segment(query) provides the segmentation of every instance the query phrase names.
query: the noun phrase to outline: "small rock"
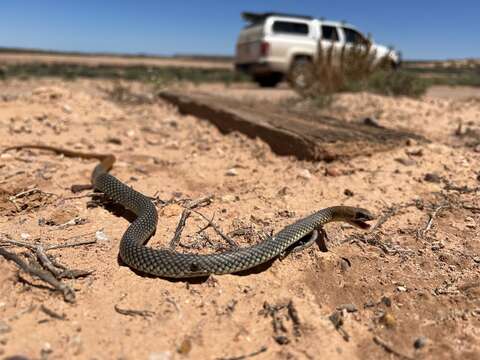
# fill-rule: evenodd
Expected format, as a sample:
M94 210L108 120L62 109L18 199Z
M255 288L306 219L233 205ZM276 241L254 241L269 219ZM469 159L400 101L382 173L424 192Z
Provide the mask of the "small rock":
M107 143L109 143L117 145L121 145L122 144L122 140L120 138L114 137L108 137L106 140Z
M465 224L467 228L471 228L472 229L476 228L476 224L475 220L471 217L466 217L465 220Z
M336 177L342 175L340 170L332 166L331 167L327 167L325 170L325 175L328 176Z
M412 159L406 158L395 158L395 162L396 161L405 166L411 166L416 165L416 161Z
M49 354L53 352L53 350L51 344L47 342L45 342L42 347L41 349L41 353L43 356Z
M283 187L283 188L278 191L278 193L280 196L284 196L288 194L290 191L290 189L286 186Z
M127 131L126 134L129 138L133 138L135 135L135 131L131 129Z
M236 176L238 175L238 171L234 168L231 168L227 170L225 174L228 176Z
M475 256L473 259L474 262L480 264L480 256Z
M397 289L399 292L406 292L407 290L408 289L404 286L398 286Z
M474 148L474 152L479 153L480 153L480 144L479 144Z
M389 297L385 296L384 295L381 299L381 304L382 302L385 306L390 307L391 307L392 303L391 299Z
M396 324L396 320L394 316L390 312L386 312L381 316L380 321L380 322L389 328L393 328Z
M415 149L417 150L412 150L408 151L407 149L406 154L412 156L416 156L420 157L423 156L423 150L421 149Z
M95 237L96 241L103 242L105 242L109 240L108 236L105 234L103 230L98 230L97 232L96 230Z
M367 117L363 119L363 123L366 125L379 128L383 128L383 126L381 126L377 119L373 117Z
M352 313L358 311L357 307L353 304L342 304L337 307L337 310L345 310L349 313Z
M288 344L289 342L289 340L287 336L283 335L278 335L274 337L274 339L278 344L283 345Z
M172 360L173 358L172 353L169 351L165 351L161 352L150 353L147 360Z
M31 235L27 233L21 233L20 237L21 237L22 240L26 240L30 238Z
M354 193L349 189L345 189L344 192L345 195L349 197L355 196L354 195Z
M62 108L64 112L69 114L72 113L72 109L69 105L65 104Z
M190 352L192 348L192 344L190 339L189 338L185 338L177 349L177 351L179 354L186 355Z
M312 175L308 169L304 169L299 172L298 177L302 178L303 179L308 180L312 178Z
M426 344L427 342L427 338L425 337L418 337L414 342L414 347L415 349L419 349L423 348Z
M221 197L221 201L226 202L231 202L235 201L237 197L235 195L231 194L226 194L228 195L225 195Z
M440 183L442 179L438 174L434 173L427 173L426 175L425 173L424 179L425 181L433 183Z
M4 334L9 332L11 331L11 327L6 323L5 322L0 320L0 334Z
M438 241L434 242L433 242L431 246L431 250L433 251L437 251L443 248L444 248L444 244L442 242Z

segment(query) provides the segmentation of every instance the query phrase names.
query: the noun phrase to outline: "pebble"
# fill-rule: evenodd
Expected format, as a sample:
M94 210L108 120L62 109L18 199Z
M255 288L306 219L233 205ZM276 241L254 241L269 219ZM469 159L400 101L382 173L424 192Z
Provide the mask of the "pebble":
M476 228L476 224L475 220L471 217L466 217L465 219L466 227L468 228L472 228L472 229Z
M395 161L396 161L403 165L407 166L411 166L416 165L416 161L412 159L404 158L396 158Z
M69 114L72 113L72 109L69 105L65 104L62 108L64 112Z
M190 339L189 338L185 338L182 342L177 349L177 351L179 354L186 355L191 351L192 347L192 343Z
M44 355L52 353L53 351L51 344L47 342L45 342L42 347L41 350L41 354Z
M408 289L404 286L398 286L397 289L399 292L406 292L407 290Z
M228 176L236 176L238 175L238 171L234 168L230 168L232 169L228 169L225 174Z
M327 167L325 170L325 175L328 176L336 177L342 175L340 170L332 166L333 167Z
M478 145L474 148L474 152L480 153L480 144Z
M158 352L150 353L148 357L148 360L169 360L173 359L172 353L169 351L164 351L162 352Z
M394 316L390 312L386 312L381 316L380 321L380 322L384 324L386 327L391 328L395 326L396 324L396 320Z
M21 234L20 236L22 240L26 240L30 238L30 234L26 233L21 233Z
M232 194L229 194L225 195L221 197L221 201L226 202L232 202L236 200L238 198L234 195Z
M7 333L11 331L11 327L6 323L5 322L0 320L0 334L2 334Z
M308 180L312 178L312 175L308 169L304 169L299 172L298 177L302 178L303 179Z
M337 310L345 310L349 313L357 312L358 311L357 307L353 304L342 304L337 307Z
M383 128L382 127L376 118L372 117L367 117L363 119L363 123L366 125L379 128Z
M434 173L427 173L426 175L425 173L424 179L425 181L433 183L439 183L441 182L441 178L438 174Z
M98 230L97 232L96 230L95 237L96 241L103 242L108 241L109 239L107 235L105 234L103 230Z
M423 348L426 344L427 342L427 338L425 337L418 337L414 342L414 347L415 349L419 349Z
M351 189L345 189L344 192L345 195L349 197L355 196L354 195L353 191L349 190Z

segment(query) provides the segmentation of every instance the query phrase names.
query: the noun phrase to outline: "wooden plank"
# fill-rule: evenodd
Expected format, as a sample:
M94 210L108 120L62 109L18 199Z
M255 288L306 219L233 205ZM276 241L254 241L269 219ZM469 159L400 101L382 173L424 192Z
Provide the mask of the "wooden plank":
M366 155L381 151L386 151L406 143L409 138L418 141L427 141L422 137L410 132L390 129L357 123L348 122L330 117L288 111L272 104L259 103L255 105L237 100L197 92L182 93L171 91L164 91L158 94L163 99L177 106L180 112L208 120L224 133L238 131L252 138L259 138L268 143L274 153L281 155L292 155L300 159L309 160L323 160L330 161L343 158L350 158L360 155Z

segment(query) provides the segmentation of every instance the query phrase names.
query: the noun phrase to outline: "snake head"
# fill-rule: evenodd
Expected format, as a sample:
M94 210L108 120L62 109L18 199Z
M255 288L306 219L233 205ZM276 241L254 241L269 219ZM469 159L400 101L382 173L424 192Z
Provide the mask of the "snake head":
M375 218L371 212L365 209L359 208L351 208L351 215L349 219L346 221L352 225L365 230L370 228L370 224L369 224L365 222L370 221Z

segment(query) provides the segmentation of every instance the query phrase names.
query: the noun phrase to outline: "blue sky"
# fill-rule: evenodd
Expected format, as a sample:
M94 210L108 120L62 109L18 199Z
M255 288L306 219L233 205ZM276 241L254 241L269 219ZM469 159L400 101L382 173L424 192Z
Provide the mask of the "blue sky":
M459 0L455 1L427 0L374 1L360 0L324 1L316 0L197 0L157 1L97 0L70 1L50 0L15 0L2 2L0 9L0 46L35 48L57 50L132 53L146 53L166 55L182 53L219 54L232 54L237 35L243 24L240 13L244 11L278 11L312 15L334 20L345 20L355 25L362 31L372 33L375 40L386 45L392 45L403 52L405 59L437 59L471 57L480 57L480 0Z

